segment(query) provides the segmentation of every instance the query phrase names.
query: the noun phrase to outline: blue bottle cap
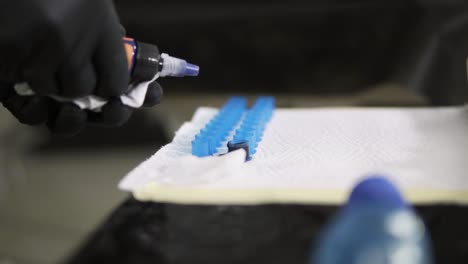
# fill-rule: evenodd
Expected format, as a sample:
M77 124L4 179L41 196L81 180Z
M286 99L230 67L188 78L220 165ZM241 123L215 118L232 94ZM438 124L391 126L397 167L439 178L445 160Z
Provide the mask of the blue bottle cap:
M395 185L388 180L384 177L380 176L372 176L360 182L353 190L348 200L347 207L348 209L352 209L357 207L374 205L394 209L405 208L408 206L401 194Z

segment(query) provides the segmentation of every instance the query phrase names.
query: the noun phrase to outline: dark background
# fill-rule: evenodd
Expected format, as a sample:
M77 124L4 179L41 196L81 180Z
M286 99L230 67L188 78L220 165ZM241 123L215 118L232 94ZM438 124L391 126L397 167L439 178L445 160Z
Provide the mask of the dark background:
M234 92L288 94L337 93L347 93L363 89L380 82L397 82L429 97L433 104L461 104L466 94L466 58L468 54L468 24L467 1L459 0L372 0L258 1L182 1L121 0L116 2L122 23L127 29L127 34L139 40L157 44L161 51L181 57L199 64L201 68L201 76L195 81L188 79L175 81L163 80L163 84L171 87L168 93L196 92L205 93L230 93Z

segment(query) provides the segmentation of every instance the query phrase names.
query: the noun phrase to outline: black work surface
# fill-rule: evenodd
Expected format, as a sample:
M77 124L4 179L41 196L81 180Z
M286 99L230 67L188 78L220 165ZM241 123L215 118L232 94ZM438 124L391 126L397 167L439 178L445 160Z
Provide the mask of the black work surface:
M146 264L182 263L191 264L228 264L232 263L263 264L293 264L306 263L311 245L324 225L336 211L336 207L324 206L281 205L237 206L197 206L140 202L130 198L118 207L67 263L101 263L126 264L133 263ZM468 263L468 207L448 205L417 206L419 213L429 230L433 241L436 263Z

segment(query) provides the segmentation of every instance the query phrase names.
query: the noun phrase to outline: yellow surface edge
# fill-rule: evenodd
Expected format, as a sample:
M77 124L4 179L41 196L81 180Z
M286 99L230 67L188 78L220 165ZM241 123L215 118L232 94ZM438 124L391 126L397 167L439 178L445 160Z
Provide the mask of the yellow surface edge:
M319 190L309 189L212 189L189 187L162 186L155 183L151 183L133 193L136 200L188 204L235 204L244 205L267 204L277 203L282 204L288 203L301 204L313 204L334 205L341 204L347 199L349 192L344 190L322 189ZM435 204L439 203L462 204L468 205L468 190L451 191L439 190L415 189L404 192L405 198L413 204Z

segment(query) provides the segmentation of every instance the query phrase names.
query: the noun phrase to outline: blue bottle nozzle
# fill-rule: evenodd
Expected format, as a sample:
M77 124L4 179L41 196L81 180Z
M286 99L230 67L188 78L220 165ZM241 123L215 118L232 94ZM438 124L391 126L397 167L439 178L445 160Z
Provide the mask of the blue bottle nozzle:
M199 67L200 66L189 63L187 63L185 68L184 75L185 76L198 76L199 74Z
M162 64L162 68L160 72L160 77L171 76L175 77L194 76L198 76L199 72L199 66L192 64L186 62L185 60L173 57L165 53L164 52L161 56L163 62Z

